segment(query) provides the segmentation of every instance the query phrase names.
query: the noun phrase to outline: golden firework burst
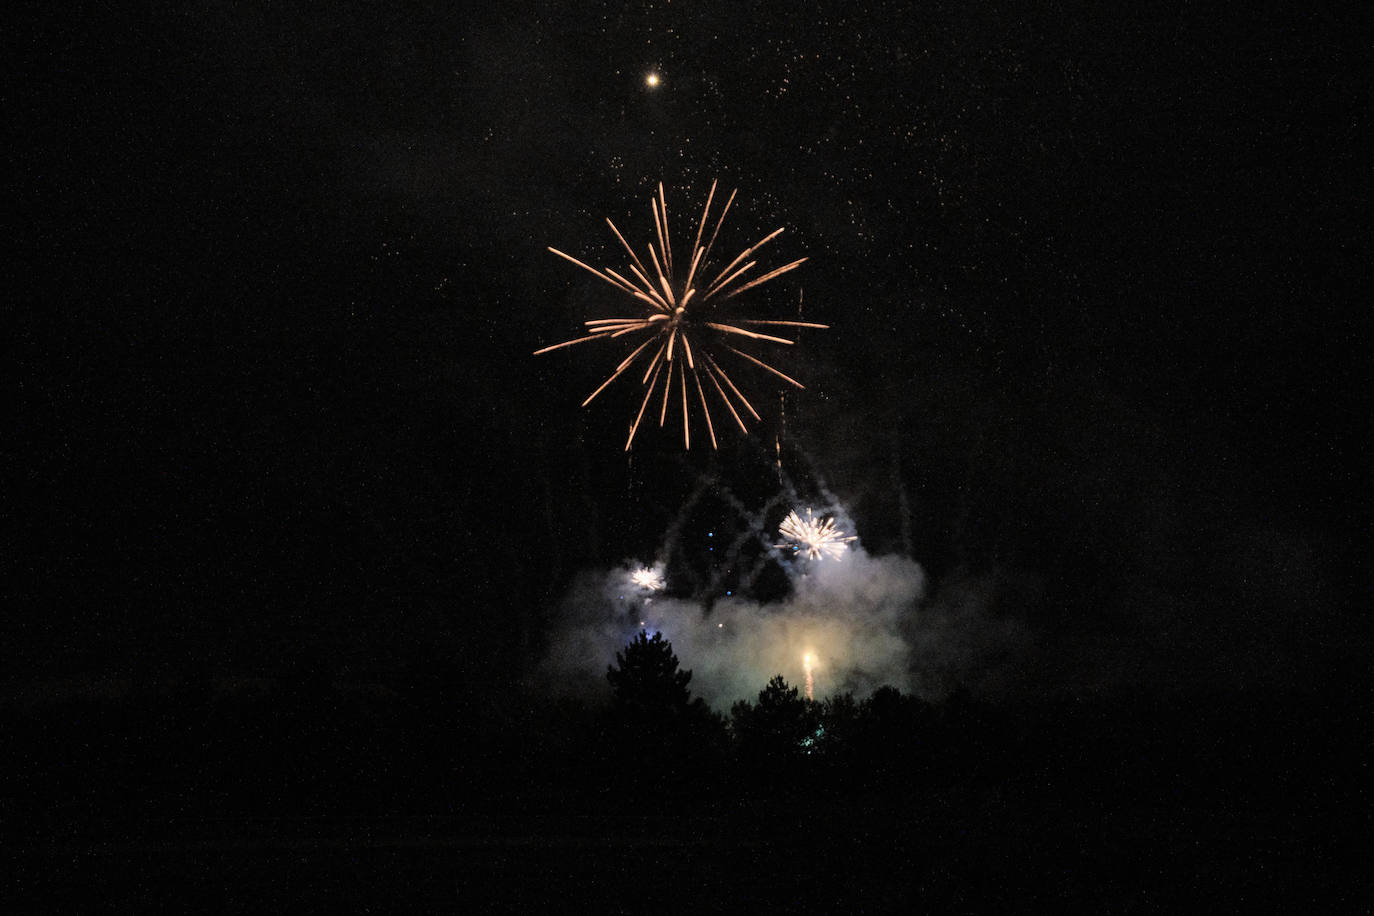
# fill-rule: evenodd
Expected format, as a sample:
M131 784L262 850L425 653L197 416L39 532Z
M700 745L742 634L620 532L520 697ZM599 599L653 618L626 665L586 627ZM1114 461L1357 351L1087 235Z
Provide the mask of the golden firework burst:
M802 384L761 359L732 345L729 341L792 345L796 341L743 327L828 328L823 324L801 321L750 319L719 320L719 311L730 299L799 267L805 257L759 275L751 274L758 262L751 256L785 230L779 228L744 250L707 282L703 279L712 273L711 251L737 192L732 191L719 215L708 241L702 243L717 185L713 182L687 259L675 262L670 241L666 200L662 182L651 205L657 243L647 243L648 267L608 217L606 222L632 261L621 273L609 268L601 270L550 246L548 251L586 270L631 297L644 310L639 316L599 318L586 321L587 335L533 351L538 355L595 340L640 336L644 338L581 405L585 407L619 377L647 358L640 384L645 390L624 448L629 450L662 378L659 426L664 426L673 396L675 377L681 405L684 447L691 446L691 391L695 391L713 448L718 448L707 385L745 433L749 431L740 409L758 421L760 415L716 358L739 358L749 365L764 370L800 389Z

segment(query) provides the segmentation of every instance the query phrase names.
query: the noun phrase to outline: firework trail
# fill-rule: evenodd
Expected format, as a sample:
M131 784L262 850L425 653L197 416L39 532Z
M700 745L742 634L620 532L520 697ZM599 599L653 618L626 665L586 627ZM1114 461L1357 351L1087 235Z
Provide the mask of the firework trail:
M814 701L814 688L813 665L814 659L812 654L808 652L805 654L803 659L805 672L805 690L806 696L809 701Z
M665 567L672 567L676 553L680 546L682 528L689 521L691 513L707 494L712 491L718 482L714 476L701 473L692 491L679 509L677 516L665 532L659 554Z
M747 594L772 558L766 548L770 546L762 535L765 517L774 509L790 500L783 494L778 494L768 501L758 512L743 515L746 525L729 545L724 555L725 565L713 578L706 590L708 594L718 594L728 573L738 565L744 548L752 542L757 542L764 548L749 569L738 577L737 590Z
M805 551L809 559L819 559L825 556L837 559L846 551L848 542L856 540L858 536L846 536L843 531L837 529L833 517L818 521L813 518L812 510L808 508L806 518L802 518L794 509L780 525L779 534L786 539L785 543L773 545L778 548L789 548L796 552Z
M775 494L757 511L751 511L734 493L717 472L699 474L694 487L678 509L676 517L664 532L658 552L659 565L675 572L675 581L680 585L690 581L695 598L708 601L725 590L725 583L734 573L747 546L754 542L764 549L750 567L739 575L735 589L746 593L766 566L775 559L768 549L772 547L771 538L765 532L766 518L781 506L798 501L792 489ZM720 547L720 564L703 578L692 571L690 564L682 561L682 532L695 513L709 499L710 503L729 510L741 524L733 538Z
M647 243L647 263L631 247L609 217L606 222L632 261L621 273L608 267L603 271L550 246L549 251L586 270L633 299L643 312L638 316L586 320L587 335L534 351L537 355L595 340L640 337L644 338L583 403L584 408L620 376L647 359L640 381L645 391L624 448L628 451L662 380L662 392L657 403L659 426L664 426L670 406L681 406L684 448L691 449L690 402L699 402L713 449L718 447L708 395L712 391L744 433L749 432L741 410L759 421L760 415L716 359L726 351L800 389L803 385L766 362L732 345L755 341L792 346L796 341L743 327L828 328L822 324L795 320L732 319L730 324L715 319L725 302L798 267L808 259L801 258L757 276L749 274L757 264L752 255L784 231L777 229L736 256L708 282L712 247L737 192L731 192L706 243L701 244L717 186L713 181L688 257L674 261L668 225L666 198L661 182L651 204L657 244Z
M798 544L773 544L776 537L768 522L768 518L778 518L778 509L806 501L786 471L779 471L780 487L759 507L753 510L738 497L717 471L702 472L696 476L694 484L663 535L657 553L659 565L673 572L678 586L689 585L694 599L708 603L726 592L727 583L733 580L733 593L748 594L764 571L779 559L773 548L792 548L795 553L805 548L813 558L819 558L802 542L824 540L818 533L828 526L833 532L835 541L822 548L825 556L839 556L856 537L848 537L834 528L842 517L835 514L839 501L828 489L818 472L812 467L810 489L819 488L821 498L829 508L821 510L834 518L829 523L811 522L819 530L806 533ZM716 545L719 561L702 576L683 560L683 529L702 505L707 502L729 512L739 524L732 538ZM798 524L803 530L807 523L798 515ZM749 549L753 543L764 549L756 552ZM758 454L767 460L767 454L760 448ZM801 456L809 464L809 458L804 451Z

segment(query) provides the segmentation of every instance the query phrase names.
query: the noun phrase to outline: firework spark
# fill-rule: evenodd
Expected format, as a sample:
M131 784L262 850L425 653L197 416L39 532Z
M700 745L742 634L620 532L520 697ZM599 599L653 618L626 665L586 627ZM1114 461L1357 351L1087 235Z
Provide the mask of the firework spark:
M808 700L814 701L814 659L812 654L808 652L804 655L805 685L805 692Z
M779 534L786 539L784 543L773 545L778 548L789 548L796 552L805 551L808 559L818 559L825 556L837 559L846 551L848 542L856 540L858 536L846 536L842 530L837 529L833 517L818 521L814 517L809 507L804 520L794 509L780 525Z
M610 219L605 220L631 261L624 270L598 269L550 246L549 251L587 271L631 297L642 312L636 316L586 320L587 335L534 351L537 355L595 340L640 336L644 338L583 403L583 408L631 367L648 360L638 382L645 390L624 448L628 451L662 379L658 416L660 428L665 424L670 406L676 410L680 400L684 447L691 449L690 403L699 403L713 449L718 447L708 392L715 394L744 433L749 431L739 408L758 421L759 414L715 357L728 352L800 389L803 385L766 362L730 344L752 342L791 345L796 341L750 329L754 327L823 329L829 326L812 322L733 318L723 323L719 311L730 299L795 269L808 259L802 258L761 274L750 274L759 262L752 255L783 232L781 227L743 251L710 279L712 247L737 192L732 191L704 245L703 238L716 188L714 181L687 257L674 261L663 184L651 204L656 240L647 244L647 262L634 251Z
M653 568L643 567L632 572L630 578L634 585L647 591L658 591L663 589L665 584L661 573Z

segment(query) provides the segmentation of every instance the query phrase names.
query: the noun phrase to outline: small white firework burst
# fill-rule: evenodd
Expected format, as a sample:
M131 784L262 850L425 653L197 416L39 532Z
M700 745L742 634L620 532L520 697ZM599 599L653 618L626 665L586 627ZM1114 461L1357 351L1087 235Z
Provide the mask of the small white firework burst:
M836 529L834 518L815 519L809 507L804 519L794 509L780 525L779 534L785 539L784 543L773 545L778 548L789 549L798 553L804 551L809 559L819 559L826 556L837 559L846 551L848 542L856 540L857 536L846 536L842 530Z
M643 567L632 572L630 576L631 582L636 586L647 591L658 591L663 589L665 584L662 574L653 568Z

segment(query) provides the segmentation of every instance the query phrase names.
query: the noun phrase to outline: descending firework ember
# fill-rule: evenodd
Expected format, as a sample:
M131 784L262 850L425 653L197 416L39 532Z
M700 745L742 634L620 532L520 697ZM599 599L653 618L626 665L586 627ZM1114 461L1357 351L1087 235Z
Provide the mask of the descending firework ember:
M643 312L637 317L603 318L585 321L588 335L534 351L538 355L589 341L639 335L644 338L583 403L584 407L643 357L648 360L639 382L645 390L624 448L628 451L662 379L658 421L663 427L671 403L675 413L680 400L685 448L691 448L690 402L699 402L713 448L718 447L707 391L715 393L744 433L749 431L738 407L758 421L760 416L716 358L728 352L800 389L805 387L770 364L730 344L748 341L790 345L795 341L743 327L825 328L829 326L810 322L734 318L728 323L720 321L719 309L732 298L792 270L808 260L802 258L749 279L750 271L758 264L750 256L784 231L779 228L742 252L707 282L712 248L736 193L732 190L706 243L702 242L716 187L714 181L687 257L675 262L670 241L665 194L661 183L651 205L657 241L647 244L648 262L638 256L609 218L606 222L632 261L624 271L600 270L550 246L549 251L590 272L635 300Z
M664 581L661 574L654 569L645 567L634 571L630 577L633 584L638 587L650 591L657 591L664 588Z
M844 532L836 528L833 517L818 521L813 518L812 510L808 508L805 520L794 510L789 514L780 527L779 534L786 539L785 543L773 545L778 548L789 548L796 552L805 551L809 559L818 559L825 555L837 559L846 551L848 542L856 540L856 536L845 536Z

